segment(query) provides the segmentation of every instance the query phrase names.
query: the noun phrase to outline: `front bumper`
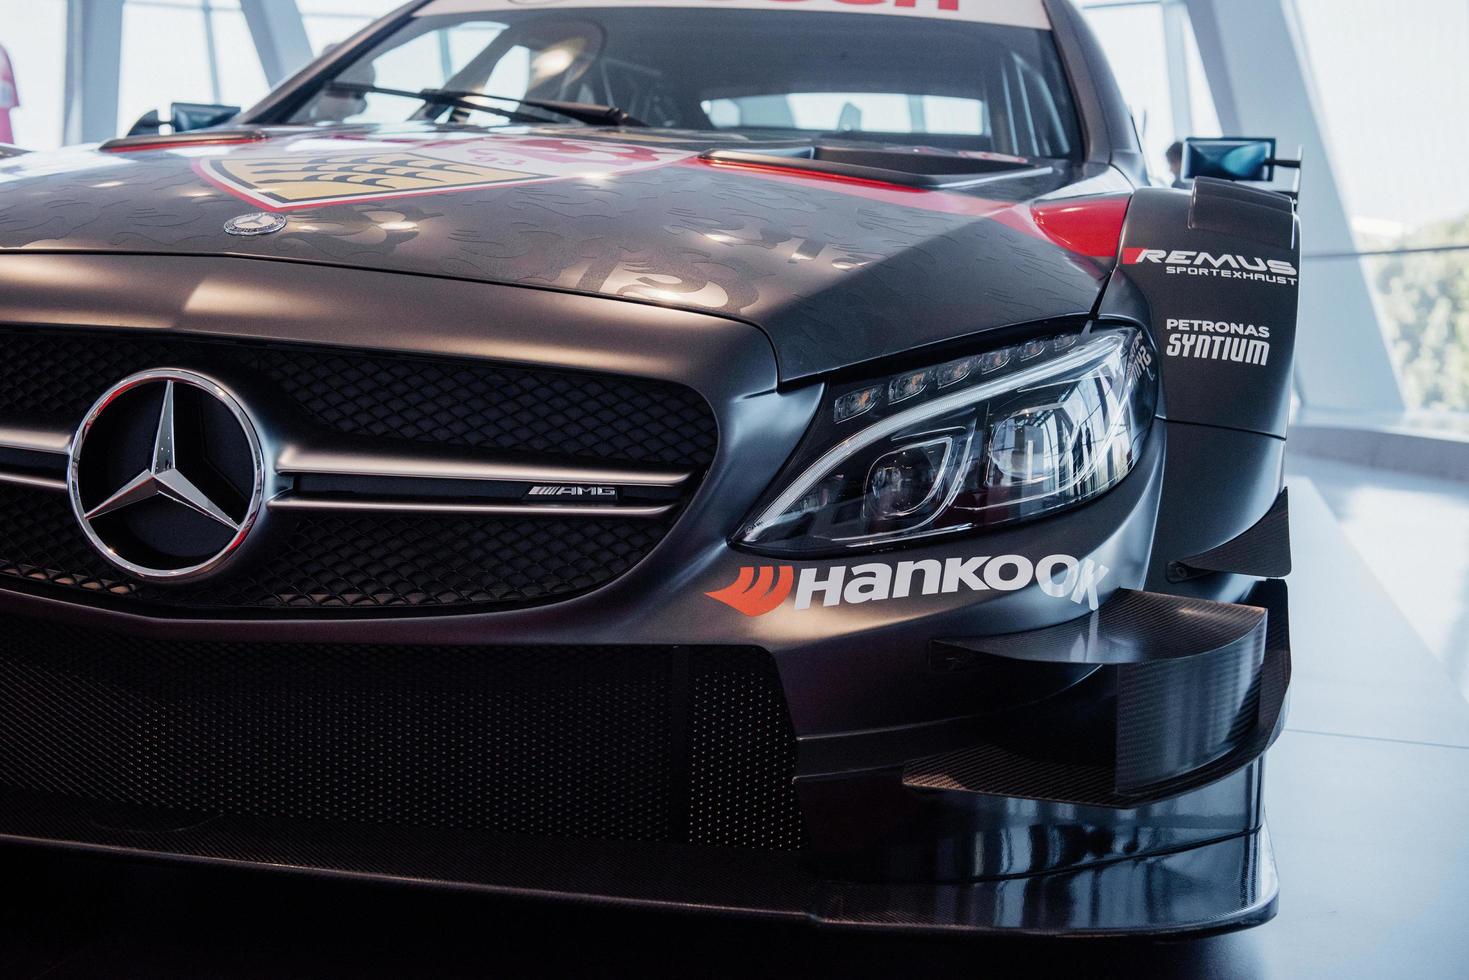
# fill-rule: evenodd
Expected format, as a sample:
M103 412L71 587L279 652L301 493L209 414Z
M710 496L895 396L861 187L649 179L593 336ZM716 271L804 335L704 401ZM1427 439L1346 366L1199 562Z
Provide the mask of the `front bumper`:
M183 809L139 803L138 787L164 798L169 777L155 771L133 785L129 803L94 799L117 787L81 786L43 793L11 786L0 791L0 840L107 853L435 885L501 894L800 920L836 927L1079 935L1150 934L1223 930L1261 923L1274 914L1275 871L1261 806L1262 754L1281 729L1290 668L1284 585L1267 582L1242 607L1126 592L1085 620L1034 633L934 644L934 657L951 668L1007 676L1009 690L1059 691L1025 707L975 718L801 744L794 781L805 823L804 847L784 850L662 842L582 841L461 829L425 829L233 812L228 802ZM139 717L156 716L158 741L204 738L197 726L169 724L171 709L149 704ZM106 693L164 704L168 692L133 683ZM22 768L13 751L0 753L5 783L27 782ZM106 740L92 714L116 716L94 707L76 741ZM141 738L133 744L139 769L164 757ZM95 761L96 748L81 744L51 755ZM1189 708L1171 713L1182 690L1193 692ZM115 683L116 675L72 679L89 685ZM565 779L587 783L597 775L584 770ZM282 704L280 724L297 724Z
M148 615L13 582L0 591L0 665L25 657L72 687L42 698L11 681L10 693L54 722L54 744L77 756L121 733L124 752L92 759L83 779L0 738L0 839L132 854L435 883L509 893L790 917L851 926L1083 933L1172 932L1247 925L1269 916L1276 884L1261 815L1259 754L1278 728L1288 663L1283 594L1246 599L1269 616L1245 624L1244 637L1268 628L1269 640L1180 651L1144 642L1189 633L1164 618L1132 645L1090 643L1104 615L1038 588L952 592L747 616L708 597L760 560L731 549L725 537L776 477L820 403L818 386L782 391L772 349L754 328L736 321L529 290L267 263L190 258L166 266L132 257L7 256L0 320L51 330L89 320L102 327L258 342L320 344L623 372L692 385L708 400L719 422L719 454L677 525L649 556L617 580L571 600L510 611L290 617L195 613ZM454 647L464 663L572 648L609 654L641 646L660 725L692 732L687 660L710 644L763 654L776 678L782 741L755 768L776 760L802 829L786 851L768 848L769 826L747 827L740 807L721 808L720 779L710 782L711 811L733 822L711 838L656 823L647 838L612 819L579 840L572 827L483 816L467 829L416 829L394 804L424 790L395 733L425 718L436 699L394 699L394 685L345 676L272 688L267 653L289 645L280 674L319 668L332 646L352 671L358 649L397 648L410 667ZM233 692L220 676L193 729L173 723L167 685L202 660L188 646L228 644L245 649L257 669L232 676L265 686L251 730L267 738L277 699L299 696L344 718L373 705L391 707L332 742L285 755L274 771L311 781L328 811L297 812L303 795L264 779L241 801L223 764L186 798L158 789L189 770L196 732L219 731L218 751L229 749ZM1058 554L1108 569L1098 591L1102 602L1147 587L1171 424L1160 419L1134 472L1104 498L1036 524L878 558L940 564L987 555L1041 560ZM1149 715L1137 744L1178 747L1177 754L1118 753L1120 734L1140 716L1117 708L1140 689L1122 678L1126 663L1156 662L1154 694L1202 683L1207 711ZM144 649L172 649L180 671L138 678L121 641L89 667L66 672L45 661L62 628L106 631ZM608 753L635 779L643 746L612 725L573 780L559 757L525 770L537 791L575 802L597 781ZM1193 426L1200 458L1230 462L1256 441L1278 454L1277 440ZM1081 622L1059 662L979 638L1043 635ZM255 291L279 315L242 326L239 306L200 299ZM697 767L697 741L672 739L659 759L674 774ZM711 690L709 703L749 705L749 673ZM457 742L457 723L417 734L440 762ZM1244 594L1239 578L1218 574L1189 586L1228 599ZM42 620L58 633L22 641L8 616ZM1276 489L1238 495L1240 511L1263 512ZM402 311L453 310L429 326ZM76 726L80 690L98 708ZM459 705L452 676L434 696ZM1228 481L1189 477L1190 487L1229 486ZM737 757L747 745L734 737L719 743ZM825 576L839 561L805 564ZM247 745L233 767L259 758Z

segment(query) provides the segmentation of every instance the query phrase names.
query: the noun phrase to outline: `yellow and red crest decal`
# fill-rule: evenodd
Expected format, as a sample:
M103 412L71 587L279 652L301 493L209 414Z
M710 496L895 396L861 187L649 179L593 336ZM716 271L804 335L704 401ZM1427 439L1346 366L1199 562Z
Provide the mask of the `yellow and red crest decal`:
M581 178L602 178L674 162L693 156L690 152L653 146L535 136L497 136L462 139L419 140L316 138L299 139L283 149L272 147L244 149L196 162L199 172L214 184L266 210L275 211L485 188L514 183Z

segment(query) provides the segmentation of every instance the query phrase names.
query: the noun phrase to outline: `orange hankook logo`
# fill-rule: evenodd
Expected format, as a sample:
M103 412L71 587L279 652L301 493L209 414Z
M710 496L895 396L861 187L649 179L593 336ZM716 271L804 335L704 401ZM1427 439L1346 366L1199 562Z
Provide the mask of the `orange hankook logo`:
M762 616L778 608L792 592L795 580L794 569L790 566L763 566L758 569L746 566L742 568L735 583L721 590L705 593L710 597L726 604L750 617Z

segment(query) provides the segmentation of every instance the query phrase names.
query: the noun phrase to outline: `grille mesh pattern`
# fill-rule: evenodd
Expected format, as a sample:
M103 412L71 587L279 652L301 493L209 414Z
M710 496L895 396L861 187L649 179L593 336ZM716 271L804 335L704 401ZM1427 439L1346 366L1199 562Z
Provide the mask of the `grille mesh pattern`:
M691 389L662 382L509 368L493 364L424 357L371 355L310 348L287 348L158 338L31 331L0 333L6 356L0 360L0 418L19 418L75 426L95 399L122 377L157 366L245 370L269 379L323 425L343 433L507 451L546 453L599 460L701 467L712 461L716 438L715 421L705 402Z
M716 429L712 413L695 391L662 382L521 369L480 362L169 338L60 331L0 331L0 418L72 429L100 394L128 374L165 365L254 377L300 408L319 430L382 440L386 448L409 441L495 452L539 454L566 461L703 468L715 455ZM126 577L91 551L64 498L34 490L0 486L0 576L164 607L261 609L290 612L529 605L583 594L622 575L651 551L668 531L673 519L473 518L399 514L311 515L281 521L260 562L201 587L163 590Z
M752 848L767 846L769 840L799 840L803 830L790 784L761 781L760 772L790 771L795 761L790 745L778 739L729 739L728 732L748 726L761 730L777 730L786 724L785 704L761 695L772 679L768 675L751 672L726 659L704 658L695 664L692 681L692 828L694 839ZM752 789L759 799L749 800Z
M566 647L478 648L156 642L68 626L8 620L0 646L0 786L114 806L323 823L489 831L557 838L673 842L770 849L799 848L803 833L793 789L795 746L774 666L765 652L744 648ZM739 746L725 753L697 746Z
M158 605L197 608L237 607L328 610L475 605L526 605L580 594L620 576L654 547L667 531L669 521L626 521L571 519L493 520L408 515L314 515L296 522L259 565L207 585L161 588L125 578L90 549L63 495L0 485L0 574L35 582L143 600Z

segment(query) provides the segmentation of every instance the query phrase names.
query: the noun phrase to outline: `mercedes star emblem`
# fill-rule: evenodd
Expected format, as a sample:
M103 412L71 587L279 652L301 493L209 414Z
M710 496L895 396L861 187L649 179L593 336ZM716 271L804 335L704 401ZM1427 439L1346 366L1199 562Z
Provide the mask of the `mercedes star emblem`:
M223 385L205 376L181 369L159 369L134 375L113 386L92 406L72 440L67 483L73 509L88 539L106 559L137 578L157 582L186 582L211 573L237 553L260 516L264 487L263 455L256 427L242 405Z
M268 212L254 212L235 217L226 222L224 229L230 235L249 237L271 234L282 230L287 224L286 216Z

